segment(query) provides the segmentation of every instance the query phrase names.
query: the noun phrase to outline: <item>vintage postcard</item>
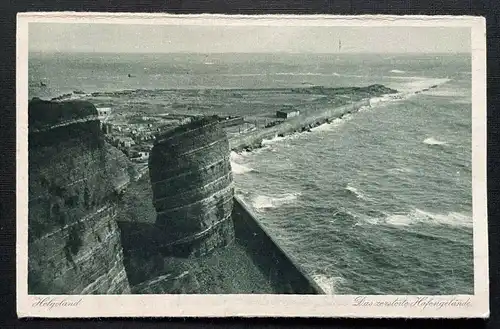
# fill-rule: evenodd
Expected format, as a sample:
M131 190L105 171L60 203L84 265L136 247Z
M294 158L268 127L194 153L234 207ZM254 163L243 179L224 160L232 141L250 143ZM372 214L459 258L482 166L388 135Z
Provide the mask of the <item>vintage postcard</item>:
M18 15L17 72L17 308L19 317L318 317L483 318L489 316L486 179L486 72L485 21L482 17L422 16L254 16L68 13L26 13Z

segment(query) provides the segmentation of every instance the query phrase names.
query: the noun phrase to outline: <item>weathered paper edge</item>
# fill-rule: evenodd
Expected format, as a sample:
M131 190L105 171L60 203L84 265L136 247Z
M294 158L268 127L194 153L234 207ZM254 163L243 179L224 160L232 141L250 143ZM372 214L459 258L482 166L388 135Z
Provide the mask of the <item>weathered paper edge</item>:
M19 317L71 318L94 317L289 317L426 318L485 318L489 316L489 295L487 211L486 156L486 36L485 21L483 17L460 16L398 16L376 15L350 16L316 15L261 15L257 16L243 15L180 15L125 13L85 13L59 12L41 13L18 13L16 70L17 106L17 203L17 312ZM331 296L273 295L111 295L89 296L54 296L60 298L83 299L77 308L33 308L34 297L27 294L28 151L27 131L28 71L28 26L30 22L62 22L134 24L253 25L334 26L425 26L471 27L472 67L472 124L474 265L474 296L405 296L411 300L419 297L440 298L470 298L472 308L443 308L438 310L431 308L361 307L352 306L352 299L358 296L343 295ZM390 301L402 296L369 296L381 301Z

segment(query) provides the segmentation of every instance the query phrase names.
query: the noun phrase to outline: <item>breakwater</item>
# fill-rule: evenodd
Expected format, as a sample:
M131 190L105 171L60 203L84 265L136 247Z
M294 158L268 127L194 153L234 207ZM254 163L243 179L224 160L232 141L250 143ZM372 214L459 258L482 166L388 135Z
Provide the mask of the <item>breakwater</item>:
M324 294L323 290L291 258L259 223L238 197L234 197L231 222L234 227L234 241L226 246L211 249L210 253L188 257L173 257L165 254L161 247L166 238L154 223L147 223L119 221L124 255L124 261L133 294L164 293L222 293L226 294L243 293L276 294Z
M361 108L365 106L370 106L370 99L365 99L344 105L320 110L313 110L295 117L284 120L282 123L268 128L252 131L235 136L230 139L230 149L237 152L244 151L248 151L253 149L262 147L263 140L267 139L271 139L278 136L282 137L293 134L303 132L335 119L341 118L345 115L357 112Z
M322 288L307 274L303 270L279 245L251 213L240 198L235 197L234 202L233 215L237 242L246 248L252 256L258 267L267 274L269 280L273 285L277 291L286 294L325 294Z

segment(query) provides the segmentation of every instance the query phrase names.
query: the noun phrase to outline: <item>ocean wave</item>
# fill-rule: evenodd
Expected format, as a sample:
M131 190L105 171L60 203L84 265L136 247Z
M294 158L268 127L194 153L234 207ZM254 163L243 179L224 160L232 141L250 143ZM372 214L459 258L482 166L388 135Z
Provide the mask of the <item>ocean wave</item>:
M230 160L233 161L239 161L243 160L244 156L243 152L239 153L240 152L231 151L230 154Z
M332 295L336 293L337 287L345 282L345 279L341 277L332 277L321 274L314 274L313 273L312 278L323 290L327 295Z
M268 147L268 148L272 145L282 141L289 140L297 138L301 134L299 133L294 133L282 137L277 135L270 139L263 139L261 143L264 147Z
M406 73L406 71L399 70L395 69L394 69L389 72L393 73L402 74Z
M455 99L450 101L450 103L455 104L464 104L471 105L472 102L470 98L465 98L465 97L461 99Z
M232 172L235 174L243 174L254 171L254 169L246 166L245 165L241 165L235 162L231 162L231 164Z
M452 80L448 78L424 78L426 77L418 78L411 78L411 81L402 84L397 89L403 92L410 93L421 92L436 88Z
M363 109L370 108L385 104L389 102L391 102L405 100L411 97L416 93L412 92L399 92L395 94L389 94L381 96L369 98L369 105L364 107L363 108Z
M408 226L412 224L416 224L417 222L413 217L413 216L406 214L395 214L389 216L384 219L385 223L394 226Z
M362 112L368 110L372 108L369 104L368 106L361 106L358 110L358 112Z
M366 200L368 200L368 197L361 191L355 187L349 184L345 187L345 189L354 195L359 199Z
M438 140L432 137L431 137L424 140L423 143L430 145L447 145L447 142L441 141Z
M276 136L270 139L263 139L261 143L263 146L270 145L275 144L273 143L279 142L286 139L286 137L282 137Z
M243 174L254 171L254 169L239 163L237 162L239 161L243 161L244 156L243 154L232 151L231 150L230 156L231 166L233 174Z
M410 168L404 167L398 167L396 168L391 168L387 169L388 172L392 174L397 174L402 173L404 174L413 173L416 171Z
M278 197L272 197L263 195L259 195L254 198L252 204L255 209L262 210L274 208L287 204L295 202L301 194L299 193L289 193Z
M455 89L447 88L445 89L433 89L426 91L425 92L426 95L438 97L444 97L463 98L470 98L471 96L471 90L461 89Z
M341 119L339 118L333 120L329 123L325 123L320 125L316 127L311 128L311 131L314 132L318 132L329 131L336 127L340 126L343 123L350 118L350 115L348 114Z
M435 213L424 211L417 208L406 214L395 214L387 216L384 220L385 224L393 226L406 226L418 224L444 225L458 227L464 227L471 228L473 223L470 215L457 212L439 213Z

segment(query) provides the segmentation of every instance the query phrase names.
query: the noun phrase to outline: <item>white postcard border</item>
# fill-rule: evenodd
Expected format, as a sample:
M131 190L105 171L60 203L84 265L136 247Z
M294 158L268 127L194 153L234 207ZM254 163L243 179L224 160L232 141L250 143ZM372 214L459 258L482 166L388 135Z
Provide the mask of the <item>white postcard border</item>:
M40 12L19 14L17 24L17 63L16 68L17 138L17 247L17 312L19 317L70 318L97 317L346 317L369 318L377 317L392 318L448 318L489 317L489 297L486 162L486 55L485 20L481 17L453 16L396 16L268 15L251 16L243 15L175 15L161 14ZM28 295L27 283L28 243L28 112L28 26L29 22L77 23L203 25L333 26L418 26L471 27L472 67L472 145L474 273L474 295L432 296L393 296L323 295L319 296L303 295L98 295L39 296Z

